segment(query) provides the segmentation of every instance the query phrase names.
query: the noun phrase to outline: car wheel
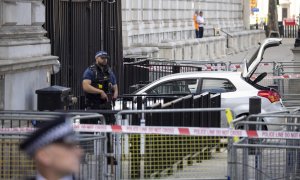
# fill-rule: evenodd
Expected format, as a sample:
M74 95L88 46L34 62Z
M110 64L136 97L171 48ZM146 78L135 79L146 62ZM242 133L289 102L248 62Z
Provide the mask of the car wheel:
M235 128L239 130L244 130L244 125L239 125ZM245 114L240 114L235 117L238 118L243 116L247 116L246 117L250 114L247 113L243 113Z
M235 128L238 130L244 130L244 125L239 125Z

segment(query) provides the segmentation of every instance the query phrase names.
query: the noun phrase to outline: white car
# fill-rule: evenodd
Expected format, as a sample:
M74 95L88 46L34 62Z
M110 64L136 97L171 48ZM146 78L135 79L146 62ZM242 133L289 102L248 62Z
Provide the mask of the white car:
M200 94L204 92L221 93L221 107L231 109L236 117L249 114L249 98L255 96L261 97L262 102L261 109L262 113L269 112L286 110L282 103L281 98L278 92L270 88L261 86L256 84L266 76L266 72L259 75L255 80L251 80L251 77L261 61L265 50L269 47L277 46L281 43L281 39L276 39L272 38L270 39L266 39L260 46L253 56L248 62L244 62L244 72L229 72L225 71L219 72L215 71L211 72L193 72L172 74L161 78L151 83L134 93L138 95L173 94ZM275 123L280 123L284 120L273 118L265 118L263 121ZM269 125L265 128L269 130L279 130L283 127ZM226 121L222 119L222 127L226 127Z

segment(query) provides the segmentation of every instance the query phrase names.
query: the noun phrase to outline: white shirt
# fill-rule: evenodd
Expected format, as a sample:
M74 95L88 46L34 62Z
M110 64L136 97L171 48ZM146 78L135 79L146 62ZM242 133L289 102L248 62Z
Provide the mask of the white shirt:
M197 20L196 18L198 25L199 23L199 27L204 27L204 20L203 16L197 16Z
M37 173L36 178L36 180L47 180L39 173ZM60 180L73 180L73 177L71 176L67 176L65 177L64 177Z

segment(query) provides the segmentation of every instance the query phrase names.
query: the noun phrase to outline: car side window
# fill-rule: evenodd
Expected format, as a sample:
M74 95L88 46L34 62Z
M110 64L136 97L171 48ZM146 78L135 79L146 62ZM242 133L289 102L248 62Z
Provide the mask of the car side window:
M236 91L236 89L235 87L229 80L225 79L203 79L202 82L202 88L201 92L203 93L204 92L219 93L232 92Z
M165 82L156 86L153 88L152 88L145 93L149 94L187 94L196 93L196 92L198 85L198 79L185 79L183 80L176 80Z

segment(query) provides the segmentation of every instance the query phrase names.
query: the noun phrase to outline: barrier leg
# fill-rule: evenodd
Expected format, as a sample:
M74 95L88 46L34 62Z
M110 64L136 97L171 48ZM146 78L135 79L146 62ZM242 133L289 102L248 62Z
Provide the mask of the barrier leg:
M238 148L234 147L233 142L234 142L233 138L228 138L228 163L227 172L228 176L227 176L228 178L226 179L231 180L238 180L237 175L237 170L238 172L237 165L237 149Z
M243 148L243 150L242 157L243 155L242 164L242 168L243 180L247 180L249 179L248 176L248 161L249 163L248 158L248 148ZM248 140L246 140L246 143L248 143Z
M140 155L141 159L140 164L140 179L144 179L144 178L145 173L144 175L145 168L145 160L144 162L145 158L144 159L145 151L145 135L143 134L141 134L140 139ZM141 119L141 126L144 127L145 125L145 119Z
M116 139L117 140L112 142L116 142L115 154L116 156L117 162L115 176L116 174L115 178L116 180L120 180L121 178L122 167L121 156L122 151L121 142L121 135L119 134L115 134ZM117 125L122 125L122 117L120 114L117 118Z
M255 179L258 180L262 180L262 156L261 152L262 153L260 148L256 148L255 153L255 170L256 168L255 175Z

